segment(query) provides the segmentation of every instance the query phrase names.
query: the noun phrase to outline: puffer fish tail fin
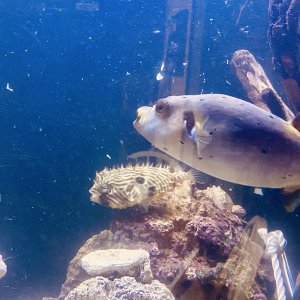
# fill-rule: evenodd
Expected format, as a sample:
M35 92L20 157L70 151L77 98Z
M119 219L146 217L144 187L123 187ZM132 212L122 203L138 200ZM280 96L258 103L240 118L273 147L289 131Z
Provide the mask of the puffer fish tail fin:
M300 186L296 187L290 188L284 188L283 191L283 203L285 208L287 212L294 212L300 205Z

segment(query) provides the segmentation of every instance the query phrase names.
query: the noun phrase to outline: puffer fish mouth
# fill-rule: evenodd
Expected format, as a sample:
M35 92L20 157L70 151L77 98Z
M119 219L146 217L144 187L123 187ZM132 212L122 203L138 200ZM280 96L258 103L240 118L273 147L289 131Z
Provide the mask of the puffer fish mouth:
M135 127L144 123L149 111L151 110L151 107L147 106L144 106L137 109L137 115L136 119L133 123L134 127Z

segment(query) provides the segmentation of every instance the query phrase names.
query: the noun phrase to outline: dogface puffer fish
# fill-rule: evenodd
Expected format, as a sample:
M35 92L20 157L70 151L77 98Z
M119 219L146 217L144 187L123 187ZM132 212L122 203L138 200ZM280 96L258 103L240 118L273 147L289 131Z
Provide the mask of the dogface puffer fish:
M293 191L299 188L300 184L300 133L293 125L274 115L240 99L220 94L208 94L202 95L172 96L158 100L153 107L140 107L137 112L138 116L134 123L135 129L156 147L166 153L192 167L220 179L235 183L249 186L271 188L283 188L287 191Z
M91 194L91 201L106 206L113 208L122 209L138 205L146 212L153 199L162 196L165 192L169 191L176 186L180 185L186 180L192 179L192 175L190 173L175 169L168 165L163 164L137 163L138 164L118 167L115 167L111 169L106 168L100 172L97 172L94 184L89 191Z

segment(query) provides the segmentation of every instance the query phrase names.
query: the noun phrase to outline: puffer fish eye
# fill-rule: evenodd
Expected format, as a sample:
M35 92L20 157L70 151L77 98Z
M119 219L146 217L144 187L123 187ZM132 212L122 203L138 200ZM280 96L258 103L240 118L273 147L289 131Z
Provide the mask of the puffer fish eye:
M157 102L155 106L155 111L158 113L162 113L166 111L169 107L169 105L166 101L162 100L161 100L157 101Z
M155 109L156 113L161 114L164 116L168 116L170 112L170 106L168 102L164 100L158 100L155 106Z

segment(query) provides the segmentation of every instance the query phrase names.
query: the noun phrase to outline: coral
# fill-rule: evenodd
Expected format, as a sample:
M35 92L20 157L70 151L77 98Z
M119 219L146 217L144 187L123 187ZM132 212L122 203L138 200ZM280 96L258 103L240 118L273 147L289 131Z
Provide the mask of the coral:
M82 283L77 287L71 291L65 299L68 300L78 300L76 299L85 300L175 300L170 291L162 284L156 280L153 281L149 284L145 284L138 282L132 277L123 277L116 279L113 281L103 277L98 276L91 279L87 280Z
M246 222L233 212L233 204L230 199L227 203L223 202L228 196L225 192L215 187L200 190L183 185L176 187L162 197L155 200L148 214L141 214L138 210L120 213L118 218L111 223L110 230L105 230L89 239L80 249L69 265L66 280L61 289L59 299L64 299L71 290L90 277L81 267L81 260L83 256L93 251L103 249L144 249L149 253L152 272L155 279L168 286L175 297L180 300L195 299L232 299L229 295L239 295L244 291L243 295L239 299L255 299L265 296L268 300L273 300L274 284L273 279L268 272L269 264L260 264L260 259L263 252L261 247L250 239L245 229ZM111 274L110 279L119 278L119 274ZM215 204L222 202L222 206ZM135 280L140 280L138 275Z
M6 275L7 271L7 267L4 261L3 260L2 255L0 255L0 279L4 277Z
M153 278L152 272L150 266L149 254L147 251L140 249L135 250L125 249L109 249L105 250L98 250L91 252L83 257L81 260L81 266L90 276L104 275L108 277L116 273L122 276L133 276L140 279L143 283L149 283Z

